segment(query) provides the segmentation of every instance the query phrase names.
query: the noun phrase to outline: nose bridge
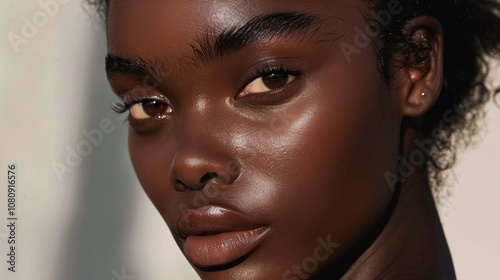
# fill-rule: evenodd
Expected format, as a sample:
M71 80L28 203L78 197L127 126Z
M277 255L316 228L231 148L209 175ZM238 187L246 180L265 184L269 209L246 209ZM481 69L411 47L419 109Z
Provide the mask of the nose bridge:
M226 122L220 111L204 100L201 100L188 109L184 110L180 115L175 130L176 150L173 158L169 175L171 184L177 191L199 190L203 188L210 179L216 181L220 184L230 184L239 176L239 166L230 146L230 133L226 132L227 127Z
M229 143L226 138L229 134L227 130L228 127L227 116L224 116L225 111L223 106L215 104L206 98L199 97L188 108L183 110L180 114L176 129L176 138L179 139L178 144L179 148L194 146L193 148L199 147L200 148L204 147L214 149L225 149L222 147L218 147Z

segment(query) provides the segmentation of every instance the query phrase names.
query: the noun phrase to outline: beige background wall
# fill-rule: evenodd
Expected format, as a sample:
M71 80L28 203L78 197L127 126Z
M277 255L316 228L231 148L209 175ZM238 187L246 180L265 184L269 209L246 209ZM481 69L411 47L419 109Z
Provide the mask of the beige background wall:
M126 146L126 131L121 119L108 108L114 98L107 86L104 70L105 42L103 28L84 11L79 0L60 0L59 9L44 21L43 10L36 0L2 0L0 4L0 259L0 279L46 280L81 279L134 279L138 280L163 279L197 279L173 241L167 228L138 185L129 162ZM500 140L500 111L498 107L488 106L487 132L483 141L463 154L461 162L455 170L456 178L452 197L443 203L441 209L443 221L460 279L500 279L500 271L496 268L500 262L500 208L498 201L500 194L499 174ZM5 258L7 246L5 172L9 162L17 162L19 170L18 193L18 254L17 273L8 273ZM107 129L101 142L91 146L91 151L65 173L54 172L53 164L66 163L69 150L83 147L84 133L98 129L103 121ZM17 53L10 41L9 34L22 34L23 18L31 20L36 16L37 32L32 32L19 44Z

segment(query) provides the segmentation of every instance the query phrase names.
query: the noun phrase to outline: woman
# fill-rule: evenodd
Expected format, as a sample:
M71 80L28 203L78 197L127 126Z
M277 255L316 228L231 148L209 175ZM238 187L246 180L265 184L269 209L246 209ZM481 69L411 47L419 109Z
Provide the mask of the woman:
M359 1L267 1L219 1L170 0L166 1L113 1L97 4L107 21L108 53L106 67L111 87L121 100L114 109L121 113L129 112L129 150L134 169L145 191L168 225L179 247L202 279L455 279L452 261L433 198L443 184L443 171L453 164L456 149L468 143L481 107L493 94L486 84L488 68L484 57L500 52L500 3L493 1L405 1L401 0Z

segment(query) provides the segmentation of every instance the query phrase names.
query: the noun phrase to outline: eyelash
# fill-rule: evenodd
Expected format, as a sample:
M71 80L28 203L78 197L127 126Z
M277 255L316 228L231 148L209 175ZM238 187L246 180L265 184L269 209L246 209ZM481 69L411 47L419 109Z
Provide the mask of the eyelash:
M289 67L285 67L283 64L279 63L280 64L268 64L264 65L259 68L255 69L251 75L247 78L243 84L243 86L239 89L238 93L244 90L244 88L250 84L253 81L258 78L267 76L274 73L281 73L294 76L297 80L301 77L302 73L301 71L293 69ZM269 96L274 94L270 92L270 93L258 95L261 96Z
M154 132L156 129L160 128L164 120L164 116L160 117L160 116L153 117L150 119L146 119L140 120L132 118L129 110L135 105L139 103L142 103L153 100L155 101L166 102L164 101L153 98L131 97L130 101L118 100L111 104L111 109L115 112L121 115L122 114L129 112L128 117L123 121L123 125L129 127L133 127L136 132L140 134L145 134Z
M238 93L242 92L250 83L259 78L271 75L271 74L280 73L293 76L297 79L301 78L302 73L301 71L295 70L290 67L286 67L280 63L268 63L257 68L253 71L245 81L242 86L239 90ZM123 114L127 112L136 104L145 102L151 100L156 100L153 98L131 97L129 101L118 100L111 104L111 109L118 114ZM264 99L270 101L279 100L285 92L281 91L282 88L265 93L249 95L244 98L255 99ZM123 122L126 124L130 124L129 117ZM134 125L139 125L143 121L137 121Z
M116 101L111 104L111 109L115 112L119 114L121 114L125 113L129 110L131 106L135 104L130 104L120 100Z
M120 100L116 101L111 105L111 109L115 112L119 114L121 114L125 113L131 109L135 104L142 103L153 99L149 98L135 97L131 97L129 101Z
M130 101L118 100L112 103L111 105L111 109L116 113L121 115L127 112L135 105L139 103L143 103L152 100L157 100L153 98L132 97L131 96ZM149 121L147 120L134 120L132 121L129 116L129 118L124 119L124 125L131 125L131 122L135 126L143 126ZM160 101L163 102L165 101Z

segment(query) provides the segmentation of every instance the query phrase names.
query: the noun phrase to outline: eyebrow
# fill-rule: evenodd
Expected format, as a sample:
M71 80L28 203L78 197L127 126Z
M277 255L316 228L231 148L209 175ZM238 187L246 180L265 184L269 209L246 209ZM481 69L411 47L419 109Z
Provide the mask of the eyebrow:
M319 16L303 13L274 13L255 18L242 25L223 30L216 36L212 36L207 32L204 37L196 40L196 43L191 45L196 59L201 62L205 63L215 59L219 59L232 52L238 51L254 41L293 36L301 36L305 37L309 34L315 34L318 30L323 22Z
M105 60L105 67L108 78L110 78L117 74L127 74L140 76L144 76L149 75L160 72L157 66L153 65L160 65L160 63L151 61L147 61L140 58L126 58L109 54L107 54Z
M306 37L317 33L323 22L319 16L310 14L290 12L292 13L276 13L260 16L252 19L244 24L224 29L216 35L206 31L204 37L196 39L194 44L190 45L194 54L195 60L201 63L206 63L213 60L220 59L232 52L235 52L256 41L283 37L298 36ZM107 76L110 78L117 74L128 74L140 76L145 76L154 73L159 73L158 69L159 61L147 61L140 58L127 58L108 54L105 59Z

